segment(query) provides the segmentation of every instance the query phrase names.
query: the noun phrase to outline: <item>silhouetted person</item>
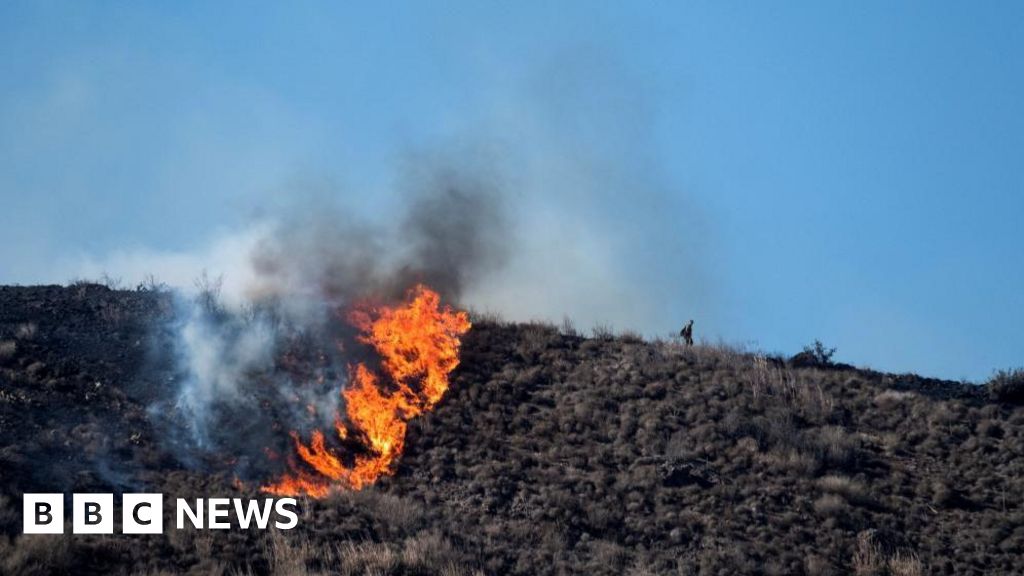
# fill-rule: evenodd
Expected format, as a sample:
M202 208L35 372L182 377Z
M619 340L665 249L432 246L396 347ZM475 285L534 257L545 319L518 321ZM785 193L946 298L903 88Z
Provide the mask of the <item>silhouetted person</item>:
M684 339L686 346L693 346L693 320L691 319L682 329L680 332L680 336Z

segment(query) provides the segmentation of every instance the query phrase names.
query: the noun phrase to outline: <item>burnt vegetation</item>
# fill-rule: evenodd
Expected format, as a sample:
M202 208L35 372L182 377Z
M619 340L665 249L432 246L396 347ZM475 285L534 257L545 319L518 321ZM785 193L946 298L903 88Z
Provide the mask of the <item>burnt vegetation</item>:
M646 340L601 326L586 338L571 325L510 324L493 317L475 318L448 394L434 411L411 422L404 454L395 475L365 490L300 502L301 520L296 530L174 530L174 497L260 496L173 454L151 420L152 398L176 377L170 366L153 360L164 336L155 326L172 310L168 295L155 283L129 291L84 283L66 287L0 288L0 574L207 574L887 574L894 575L1015 573L1024 565L1024 376L1021 370L1001 371L985 386L861 370L832 362L833 350L817 343L789 360L722 346ZM165 495L165 534L155 536L21 535L21 493L44 492L161 492Z

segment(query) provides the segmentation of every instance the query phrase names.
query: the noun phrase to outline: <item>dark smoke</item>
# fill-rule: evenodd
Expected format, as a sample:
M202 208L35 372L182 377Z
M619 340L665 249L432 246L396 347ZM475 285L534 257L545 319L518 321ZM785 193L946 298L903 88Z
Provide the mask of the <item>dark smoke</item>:
M445 167L418 174L399 197L395 216L374 223L325 202L306 202L270 227L250 253L253 277L244 306L228 307L220 301L217 282L205 282L197 298L182 297L171 331L181 382L174 394L156 403L153 411L167 429L164 435L184 464L193 467L226 468L246 481L265 479L283 466L280 455L290 453L289 431L309 432L313 428L332 428L348 369L361 350L344 318L344 308L356 301L395 302L417 283L426 283L452 305L480 279L501 267L509 255L511 231L495 178Z
M436 176L433 182L413 199L401 228L399 243L412 248L401 270L399 286L407 285L414 281L424 282L453 301L458 301L475 278L501 268L508 259L511 233L507 217L502 207L502 198L496 185L481 178L444 170Z
M429 174L419 174L398 198L399 213L380 222L362 220L339 208L326 203L315 202L293 211L274 226L273 231L259 243L251 256L257 284L252 287L252 298L259 300L272 296L290 299L298 297L338 305L360 297L396 299L417 282L426 283L448 301L457 302L477 280L499 269L507 261L513 234L496 178L446 167L433 169Z

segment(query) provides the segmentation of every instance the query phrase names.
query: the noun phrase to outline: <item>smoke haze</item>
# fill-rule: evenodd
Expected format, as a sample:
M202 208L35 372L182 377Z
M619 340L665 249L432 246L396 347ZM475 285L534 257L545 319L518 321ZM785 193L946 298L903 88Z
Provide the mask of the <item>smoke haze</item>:
M698 211L670 196L654 171L629 161L577 150L568 153L554 144L527 146L497 138L487 143L473 142L474 149L485 153L461 153L466 144L449 153L412 155L397 169L401 175L375 211L345 205L338 199L351 196L340 186L326 192L293 190L286 204L240 230L218 234L205 249L182 253L141 250L118 251L103 258L87 258L64 267L71 277L98 278L106 274L131 286L151 275L173 287L193 292L195 279L204 273L222 280L221 297L234 309L251 302L274 300L288 313L312 321L325 301L337 306L364 293L396 299L416 281L437 289L447 301L482 311L495 312L511 320L559 320L568 315L583 330L598 324L660 336L675 331L685 319L710 320L716 312L707 261L709 232Z

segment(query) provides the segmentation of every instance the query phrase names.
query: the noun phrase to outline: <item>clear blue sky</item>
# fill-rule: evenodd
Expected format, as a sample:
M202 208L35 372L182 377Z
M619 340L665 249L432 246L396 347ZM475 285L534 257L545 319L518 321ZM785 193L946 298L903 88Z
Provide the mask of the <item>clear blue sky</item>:
M596 167L621 161L619 176L659 190L649 210L627 211L617 228L646 250L634 265L658 268L660 245L693 251L702 287L671 308L670 323L694 315L703 334L791 353L816 337L839 348L839 359L876 368L982 380L994 369L1024 364L1024 231L1024 5L1017 3L788 2L784 3L426 2L377 10L327 3L224 3L4 2L0 8L0 283L50 280L54 262L72 253L98 254L125 247L188 251L274 205L276 196L300 179L337 179L360 191L385 187L403 151L470 134L506 136L514 145L556 151L586 148ZM612 214L631 202L627 186L580 199L592 211ZM683 221L702 232L673 245L673 223ZM686 293L687 275L665 272L660 279ZM377 201L368 193L359 199L370 211ZM639 216L662 215L654 225Z

